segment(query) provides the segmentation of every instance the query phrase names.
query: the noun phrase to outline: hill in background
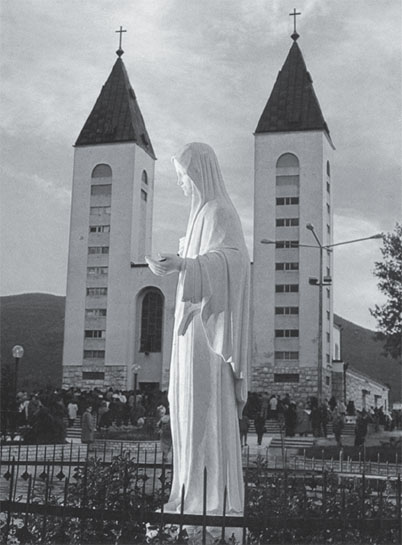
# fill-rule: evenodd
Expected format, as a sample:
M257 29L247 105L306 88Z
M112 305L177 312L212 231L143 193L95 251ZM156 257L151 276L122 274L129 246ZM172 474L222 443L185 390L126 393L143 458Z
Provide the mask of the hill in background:
M8 367L13 370L15 364L12 355L12 347L17 344L22 345L24 349L24 355L19 364L19 377L18 384L20 388L30 391L46 387L47 385L60 386L62 378L62 355L63 345L65 297L39 293L24 294L0 297L0 323L1 339L0 348L2 375L3 380Z
M354 368L391 387L390 394L390 404L402 400L402 369L401 362L383 354L383 344L375 339L375 332L357 325L334 314L334 321L342 327L341 334L341 356L344 361L349 363Z
M46 387L47 385L60 386L62 375L62 361L65 297L39 293L0 297L1 309L0 319L1 341L1 360L2 376L7 365L13 370L14 362L11 351L15 344L23 345L25 353L20 363L19 374L19 387L30 391ZM342 326L342 358L356 369L378 380L391 386L390 403L402 400L402 368L399 362L382 354L382 344L375 340L375 332L357 325L336 315L335 322Z

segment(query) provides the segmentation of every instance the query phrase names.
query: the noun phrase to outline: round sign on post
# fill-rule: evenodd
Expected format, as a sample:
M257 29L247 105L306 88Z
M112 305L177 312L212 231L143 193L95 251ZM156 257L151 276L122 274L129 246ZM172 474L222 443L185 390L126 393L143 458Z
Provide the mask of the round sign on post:
M22 346L18 345L15 345L12 349L12 354L14 358L18 359L22 358L24 354L24 350Z

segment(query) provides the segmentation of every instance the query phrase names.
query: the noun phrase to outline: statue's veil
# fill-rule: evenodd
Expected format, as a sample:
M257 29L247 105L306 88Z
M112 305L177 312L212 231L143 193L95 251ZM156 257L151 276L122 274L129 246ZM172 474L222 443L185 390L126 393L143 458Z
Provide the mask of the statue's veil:
M191 179L194 185L195 189L192 194L190 213L187 228L184 255L186 255L188 246L191 238L193 227L200 211L207 202L214 200L219 199L220 203L231 209L232 216L236 221L239 234L243 237L240 219L234 206L226 190L220 167L215 152L209 145L202 143L194 142L186 145L176 154L172 157L172 161L177 161Z

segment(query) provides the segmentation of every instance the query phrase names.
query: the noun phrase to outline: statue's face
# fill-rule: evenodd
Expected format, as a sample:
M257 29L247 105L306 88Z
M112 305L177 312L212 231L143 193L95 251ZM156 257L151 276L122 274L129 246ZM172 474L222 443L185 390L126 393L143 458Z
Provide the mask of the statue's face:
M183 191L185 196L189 196L192 194L193 188L193 184L191 179L186 173L180 164L176 161L174 161L174 163L178 178L177 184L181 187Z

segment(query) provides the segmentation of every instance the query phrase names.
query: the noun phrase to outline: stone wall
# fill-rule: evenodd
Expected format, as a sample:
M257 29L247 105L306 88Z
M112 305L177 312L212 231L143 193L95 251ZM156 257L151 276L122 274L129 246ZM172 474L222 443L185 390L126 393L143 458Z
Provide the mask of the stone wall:
M346 401L353 400L356 409L360 410L364 408L369 409L372 407L380 407L382 406L384 410L389 410L389 391L388 387L357 371L349 368L346 372Z
M252 369L251 376L251 382L250 387L252 392L262 392L266 391L270 395L279 395L282 397L288 392L290 397L294 402L300 400L304 401L311 396L317 396L317 368L313 367L309 368L305 367L299 368L300 367L283 366L277 367L265 366ZM286 373L299 375L299 382L274 382L274 374L279 374Z
M75 366L63 366L62 388L67 389L71 387L81 387L82 377L82 365L77 365Z
M369 409L372 407L383 407L384 411L389 409L389 390L387 386L356 370L349 367L346 371L346 402L353 401L356 409L360 410L364 408ZM332 377L332 382L333 394L339 401L344 399L345 378L344 373L344 362L334 362Z
M104 367L105 375L104 384L115 389L123 389L123 390L127 389L127 366L113 366L109 365Z
M63 377L62 386L65 390L71 387L78 387L82 389L92 389L96 387L102 389L112 387L115 389L127 390L127 370L126 366L92 366L88 368L80 366L63 366ZM83 379L83 372L100 372L104 373L104 379Z

